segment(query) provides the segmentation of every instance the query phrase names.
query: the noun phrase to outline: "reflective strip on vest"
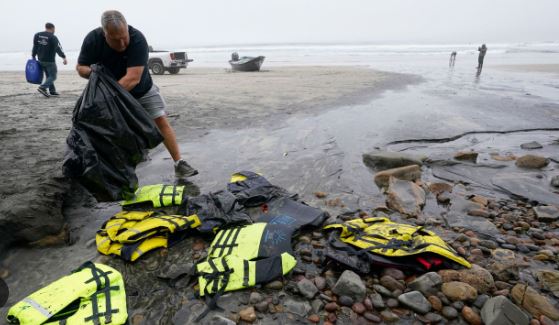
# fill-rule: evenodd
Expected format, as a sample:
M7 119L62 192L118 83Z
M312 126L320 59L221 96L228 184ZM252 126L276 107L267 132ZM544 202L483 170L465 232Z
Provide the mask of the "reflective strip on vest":
M53 316L51 313L38 303L32 299L28 297L27 297L22 300L22 301L27 303L38 311L47 318L49 318Z

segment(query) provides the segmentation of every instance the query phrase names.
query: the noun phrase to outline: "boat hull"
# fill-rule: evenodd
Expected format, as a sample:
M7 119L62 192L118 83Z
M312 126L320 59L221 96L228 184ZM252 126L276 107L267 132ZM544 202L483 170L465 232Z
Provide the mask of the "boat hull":
M229 62L232 68L232 70L237 71L251 72L252 71L259 71L263 62L265 58L264 56L259 56L257 57L244 57L237 61L234 61L230 60Z

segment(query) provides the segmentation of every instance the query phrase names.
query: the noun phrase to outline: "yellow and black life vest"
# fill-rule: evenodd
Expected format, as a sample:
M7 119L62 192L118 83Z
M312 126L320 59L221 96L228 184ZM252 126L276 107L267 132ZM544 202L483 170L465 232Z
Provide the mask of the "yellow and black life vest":
M196 265L199 287L199 296L205 296L212 295L213 297L208 304L208 309L199 316L198 320L205 316L209 310L216 307L216 301L223 292L248 288L259 284L266 283L291 271L296 265L296 260L291 254L291 240L293 229L281 224L254 223L250 225L222 230L218 232L208 251L208 259Z
M200 226L200 219L195 215L190 216L172 215L162 215L149 211L121 211L105 223L96 235L96 242L98 251L103 254L108 255L116 255L128 261L134 261L147 252L159 248L168 247L168 236L175 233Z
M196 268L199 278L200 296L242 289L252 287L258 284L266 283L290 272L297 263L295 258L290 254L286 252L276 256L270 257L253 261L234 255L228 255L218 258L214 258L197 264Z
M406 224L395 223L384 217L376 217L365 219L354 219L341 224L334 224L323 227L332 230L336 229L340 230L339 239L344 242L357 247L365 251L394 258L403 257L427 253L433 253L469 268L471 267L470 263L460 256L441 238L433 232L420 227Z
M28 325L43 324L64 324L68 325L89 324L125 324L128 318L126 302L125 286L121 275L118 271L106 265L87 262L71 274L63 277L23 299L8 310L7 321L12 324Z
M142 203L151 202L154 208L173 206L177 206L181 204L183 199L184 186L170 185L159 184L155 185L149 185L143 186L137 189L133 198L122 202L122 206L127 206L136 205Z

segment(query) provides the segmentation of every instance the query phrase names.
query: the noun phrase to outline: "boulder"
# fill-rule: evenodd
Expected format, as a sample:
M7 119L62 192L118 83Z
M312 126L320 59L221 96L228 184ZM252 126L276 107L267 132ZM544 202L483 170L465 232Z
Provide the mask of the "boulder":
M56 236L64 231L64 218L62 214L62 207L64 200L65 193L69 190L70 184L65 178L59 177L53 177L21 193L15 193L11 195L3 196L0 202L0 253L4 250L11 244L15 242L26 243L36 242L47 236ZM47 245L52 244L57 245L65 243L56 242L50 243L47 241Z
M519 157L516 161L516 166L520 168L533 169L540 169L548 165L549 161L549 160L544 157L539 156L535 155L526 155Z
M363 154L363 161L365 165L373 170L378 171L395 168L411 165L417 165L421 166L426 157L421 157L410 155L405 153L397 152L376 152L370 153Z
M493 277L489 271L479 266L474 264L471 269L463 269L458 272L458 281L466 283L470 285L476 289L480 293L487 293L495 286Z
M488 269L493 275L496 280L507 282L511 280L517 280L519 276L519 265L518 265L515 253L511 250L498 248L492 251L493 262L487 266Z
M462 161L470 161L475 163L477 161L478 153L476 152L470 151L466 151L468 152L459 152L454 155L454 159Z
M424 314L428 313L431 309L431 305L429 301L418 291L413 291L402 294L398 297L398 301L403 305L412 310L420 314Z
M559 271L543 269L536 271L536 276L539 282L544 289L552 292L555 297L559 297Z
M555 221L559 219L559 208L558 208L554 206L538 206L533 208L533 209L536 214L538 221L547 222L551 222Z
M414 183L409 181L401 180L391 177L389 182L389 186L387 192L387 206L405 215L416 216L421 213L422 208L425 204L425 192L421 187Z
M332 292L339 296L345 295L350 297L354 299L354 301L359 302L363 301L366 295L366 289L365 285L361 279L359 275L350 270L345 270L340 277L332 289Z
M442 280L440 275L434 272L429 272L417 278L413 282L408 283L408 287L413 290L420 291L423 295L428 296L436 294L439 290L440 285L442 284Z
M504 296L498 296L489 299L486 301L481 310L481 318L486 325L529 325L530 318L523 311Z
M454 301L474 301L477 297L477 290L468 284L466 283L455 281L451 281L453 282L443 283L442 288L442 292L450 299Z
M514 302L518 305L522 307L526 310L533 316L537 318L543 315L548 317L555 321L559 320L559 310L556 309L546 297L541 295L534 289L524 284L517 284L512 288L511 292L511 296Z
M414 181L421 178L421 169L419 165L410 165L386 170L376 173L374 177L375 184L380 188L385 188L389 186L389 180L391 176L398 179L410 181Z
M318 290L314 283L306 278L304 278L297 282L297 288L299 289L299 293L303 296L309 299L312 299L318 292Z
M544 147L539 143L536 141L531 141L533 142L524 143L520 145L521 148L527 150L540 149Z

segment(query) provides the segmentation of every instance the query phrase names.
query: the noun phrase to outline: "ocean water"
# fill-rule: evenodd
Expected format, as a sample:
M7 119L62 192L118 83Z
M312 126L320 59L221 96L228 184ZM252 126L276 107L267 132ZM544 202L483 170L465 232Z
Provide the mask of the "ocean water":
M457 64L464 60L470 60L474 62L477 57L477 49L480 44L330 44L303 45L297 44L275 44L273 45L246 45L184 48L171 49L186 51L189 57L194 60L189 66L196 67L218 67L229 68L228 62L232 52L237 52L242 56L255 56L262 55L266 56L264 67L268 66L317 65L370 65L385 68L399 68L411 64L438 64L446 60L452 51L457 51ZM559 42L541 42L539 43L510 43L488 44L487 63L500 64L559 63ZM0 71L14 71L23 70L26 61L30 56L30 51L0 52ZM70 63L66 66L62 65L58 57L59 70L73 70L79 53L75 50L71 50L66 52Z

